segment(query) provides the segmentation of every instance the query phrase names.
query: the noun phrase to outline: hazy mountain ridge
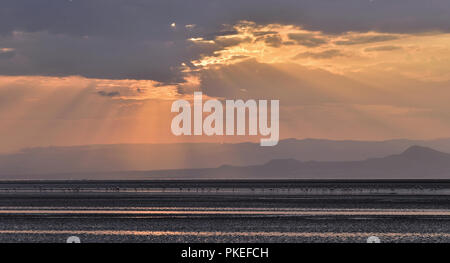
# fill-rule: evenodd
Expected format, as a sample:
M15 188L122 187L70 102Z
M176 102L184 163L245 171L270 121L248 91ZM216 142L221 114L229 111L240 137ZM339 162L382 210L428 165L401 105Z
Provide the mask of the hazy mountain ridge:
M0 175L31 175L54 174L99 173L106 173L124 171L141 171L187 169L213 168L220 167L226 169L235 166L273 165L279 160L289 159L307 162L312 160L318 162L344 162L363 161L369 159L380 158L402 152L414 145L418 145L435 149L446 152L450 152L450 139L445 139L429 141L396 140L377 142L353 141L337 141L310 139L301 140L290 139L281 141L277 147L261 147L256 143L226 144L213 144L209 143L189 144L119 145L101 145L66 147L34 148L24 150L20 153L0 156ZM416 148L409 148L410 152Z
M430 148L418 146L412 146L402 153L381 158L374 158L361 161L327 162L308 161L308 162L299 161L294 159L281 159L271 161L263 165L238 167L234 166L224 166L214 169L171 170L167 171L157 171L146 174L149 178L176 178L180 179L193 178L240 179L450 179L450 154L437 151Z

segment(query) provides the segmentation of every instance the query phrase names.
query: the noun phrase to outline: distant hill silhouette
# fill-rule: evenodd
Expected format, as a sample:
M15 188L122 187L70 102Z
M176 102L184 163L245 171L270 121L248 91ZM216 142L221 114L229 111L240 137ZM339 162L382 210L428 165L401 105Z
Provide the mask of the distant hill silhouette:
M203 143L193 144L184 143L178 144L148 144L126 145L100 145L65 147L32 148L24 150L16 154L0 155L0 179L9 178L40 178L67 179L64 174L71 174L77 178L76 174L96 174L126 171L141 171L187 169L216 168L220 166L222 170L233 169L239 166L261 166L265 164L266 169L283 165L283 161L288 167L299 161L303 162L305 172L317 162L330 166L336 162L335 166L352 164L356 161L364 161L368 159L380 158L405 151L402 158L413 157L422 160L428 158L430 162L440 159L442 154L421 147L426 147L445 152L450 152L450 139L428 141L394 140L377 142L357 141L336 141L312 139L301 140L289 139L280 141L279 145L275 147L260 147L258 143L222 144ZM125 175L119 179L129 179Z
M238 167L224 166L214 169L200 169L159 171L146 173L147 178L175 178L184 179L189 178L244 179L450 179L450 154L437 151L429 148L418 146L412 146L402 153L397 155L392 155L382 158L374 158L362 161L326 162L320 162L314 161L304 162L293 159L281 159L271 161L263 165Z
M409 160L424 161L434 162L443 161L447 161L449 156L449 154L437 151L430 148L418 146L413 146L409 148L402 154L400 156Z

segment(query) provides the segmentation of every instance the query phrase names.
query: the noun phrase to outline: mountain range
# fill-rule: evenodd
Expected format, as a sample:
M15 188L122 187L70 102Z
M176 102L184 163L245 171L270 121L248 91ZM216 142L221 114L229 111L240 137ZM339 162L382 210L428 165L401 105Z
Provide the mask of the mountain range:
M380 158L373 158L361 161L322 162L314 161L308 161L306 162L293 159L283 159L273 160L262 165L248 166L240 166L242 167L224 165L218 168L208 169L190 169L157 171L145 173L145 177L150 178L183 179L204 179L208 178L221 179L354 179L359 180L372 179L450 179L450 154L437 151L430 148L418 146L412 146L402 153Z
M398 140L379 142L310 140L290 140L281 141L277 147L261 147L257 144L250 143L236 144L187 144L133 145L107 145L26 149L19 153L0 156L0 179L174 179L204 179L208 178L225 179L419 179L450 179L450 155L422 145L430 145L435 148L450 149L450 140L420 141Z

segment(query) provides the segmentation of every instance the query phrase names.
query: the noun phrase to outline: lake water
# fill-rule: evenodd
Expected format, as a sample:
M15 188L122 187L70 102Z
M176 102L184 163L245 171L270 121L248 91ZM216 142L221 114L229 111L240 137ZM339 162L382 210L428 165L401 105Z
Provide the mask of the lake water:
M235 242L366 242L368 237L377 236L384 242L450 242L450 196L444 194L438 195L429 194L426 187L419 187L424 194L406 194L402 191L416 189L401 186L398 194L369 194L372 190L366 186L362 187L366 192L362 194L354 185L346 185L344 189L353 189L352 194L342 194L324 195L317 194L317 188L302 194L286 194L286 187L277 189L273 184L264 189L256 184L251 193L236 192L236 184L231 188L223 184L220 189L235 190L234 195L212 190L209 194L196 194L192 192L168 192L166 187L146 192L141 189L130 191L116 190L109 183L103 187L112 191L97 191L82 192L70 185L60 184L56 187L46 186L33 184L16 185L0 195L0 242L65 242L68 237L77 236L84 242ZM217 189L217 186L189 185L182 188ZM395 192L395 184L381 187ZM434 185L432 189L447 190L438 187ZM261 194L271 188L270 194ZM95 187L99 189L99 181ZM302 190L307 188L301 184ZM294 186L290 191L296 191ZM338 184L334 188L339 190ZM377 189L381 188L378 182Z

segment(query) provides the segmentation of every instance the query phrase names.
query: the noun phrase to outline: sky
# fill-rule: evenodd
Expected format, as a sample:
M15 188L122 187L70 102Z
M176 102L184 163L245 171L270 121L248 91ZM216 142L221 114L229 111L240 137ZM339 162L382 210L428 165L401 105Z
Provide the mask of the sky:
M450 21L450 2L446 0L270 0L247 0L235 1L213 0L3 0L0 4L0 153L17 151L24 147L127 143L159 143L192 141L233 142L260 139L245 137L174 137L170 131L170 124L174 115L170 112L172 101L179 99L190 99L194 91L201 91L210 98L225 99L280 99L280 133L282 138L313 138L365 140L382 140L398 138L425 139L449 137L450 131Z

